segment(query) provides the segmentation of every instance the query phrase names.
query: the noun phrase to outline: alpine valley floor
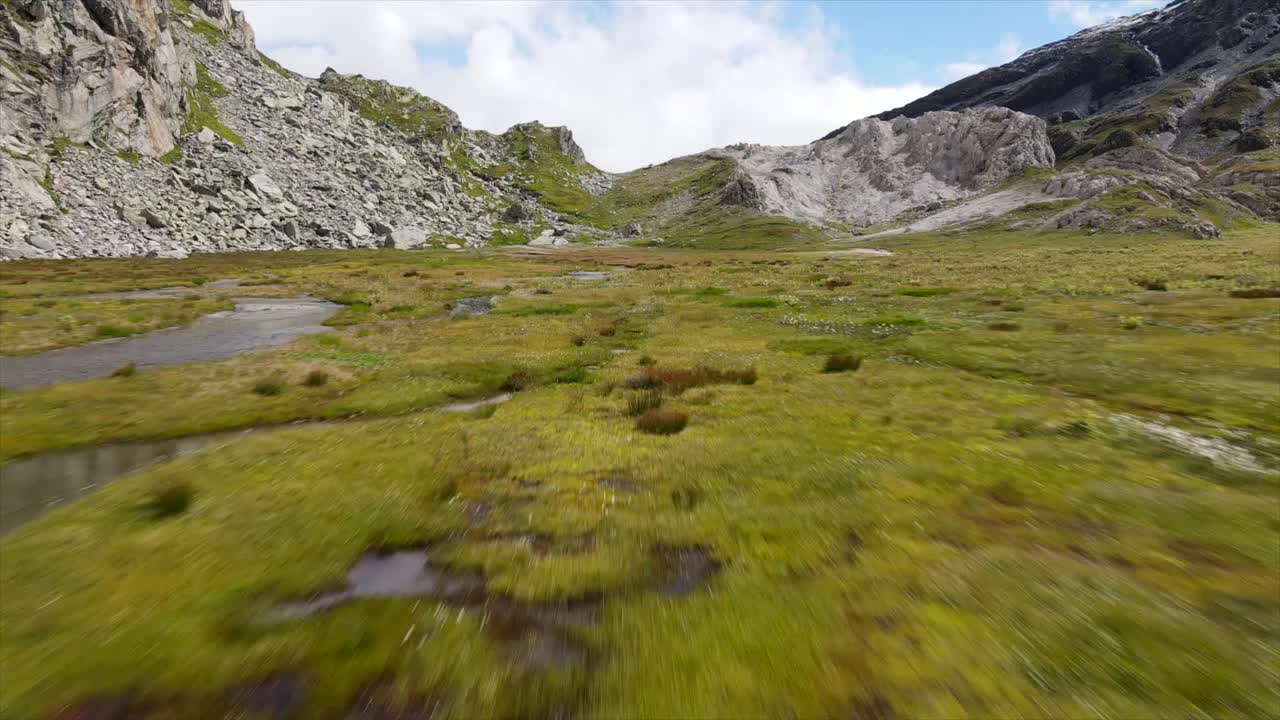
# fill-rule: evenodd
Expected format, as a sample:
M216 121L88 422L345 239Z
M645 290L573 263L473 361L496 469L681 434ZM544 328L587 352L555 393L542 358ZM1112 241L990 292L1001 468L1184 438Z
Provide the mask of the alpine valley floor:
M122 367L115 376L0 393L0 459L269 426L274 432L240 433L114 481L0 536L0 716L7 718L571 718L1270 717L1280 713L1280 227L1261 224L1224 231L1223 238L975 230L877 239L878 255L814 245L788 252L614 248L320 251L135 259L12 262L0 276L0 352L26 354L188 323L241 297L320 298L342 305L323 332L231 358L164 367ZM191 289L140 298L88 294L176 286ZM464 407L446 405L507 394L510 400Z

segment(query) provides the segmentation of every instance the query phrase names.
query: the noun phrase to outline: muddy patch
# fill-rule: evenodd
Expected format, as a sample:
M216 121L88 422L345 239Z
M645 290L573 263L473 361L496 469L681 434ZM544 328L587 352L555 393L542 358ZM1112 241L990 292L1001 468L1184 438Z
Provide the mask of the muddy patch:
M460 401L449 404L441 408L441 412L456 413L465 413L475 411L485 407L494 406L508 402L514 398L513 393L505 392L500 394L490 397L467 401Z
M683 597L691 594L707 584L722 569L722 564L707 548L699 546L660 546L654 550L661 572L660 579L655 589L659 594L669 597Z
M130 365L143 369L226 358L286 343L300 336L331 331L323 323L339 311L338 305L314 298L236 298L235 310L207 315L186 326L153 331L121 339L108 340L26 356L0 357L0 386L10 390L23 390L56 383L107 377L120 368Z
M635 480L625 473L618 472L614 472L606 475L598 480L597 483L600 487L611 491L632 494L640 492L644 489L641 483Z
M448 607L480 613L481 628L507 651L515 663L532 670L564 668L585 663L591 655L590 649L575 637L573 628L595 621L602 599L593 597L552 603L534 603L488 594L484 577L474 573L458 572L430 563L428 549L405 549L389 551L374 551L361 556L348 573L346 588L307 600L279 605L267 615L267 622L282 622L314 616L345 603L368 599L389 598L428 598Z

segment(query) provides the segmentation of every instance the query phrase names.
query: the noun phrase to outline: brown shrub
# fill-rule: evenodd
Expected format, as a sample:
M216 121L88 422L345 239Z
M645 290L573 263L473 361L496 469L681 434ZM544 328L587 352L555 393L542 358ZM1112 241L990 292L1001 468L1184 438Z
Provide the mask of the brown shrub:
M527 387L532 384L533 378L527 371L521 370L516 370L509 375L507 379L503 382L499 389L505 392L517 392L523 390Z
M991 330L1011 332L1021 330L1020 324L1012 322L1002 321L1000 322L993 322L988 324L987 328Z
M688 421L688 415L683 412L666 408L657 408L646 412L638 417L636 421L636 429L650 434L667 435L680 433L686 426Z

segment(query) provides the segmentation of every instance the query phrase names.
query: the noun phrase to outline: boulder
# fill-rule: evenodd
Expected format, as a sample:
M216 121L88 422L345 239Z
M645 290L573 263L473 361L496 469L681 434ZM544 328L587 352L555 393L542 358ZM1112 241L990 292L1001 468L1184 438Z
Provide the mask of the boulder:
M276 202L283 201L285 197L284 192L271 177L264 173L259 172L250 176L247 180L249 187L262 198Z
M411 249L423 246L429 240L424 230L414 227L405 227L393 230L383 243L383 247L390 249Z

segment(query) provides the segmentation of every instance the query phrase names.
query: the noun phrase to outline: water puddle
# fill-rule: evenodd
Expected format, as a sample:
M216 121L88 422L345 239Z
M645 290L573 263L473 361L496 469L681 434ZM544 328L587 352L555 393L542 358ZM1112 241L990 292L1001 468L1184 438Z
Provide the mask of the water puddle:
M598 271L574 271L565 276L570 279L581 282L592 282L605 280L611 277L609 273Z
M22 357L0 357L0 386L10 390L23 390L56 383L106 377L119 368L132 364L141 369L226 358L286 343L299 336L330 331L323 323L339 311L338 305L314 298L237 298L235 310L207 315L184 327L164 329L116 340L108 340Z
M295 424L219 432L165 440L108 444L85 448L53 451L0 464L0 536L34 520L50 510L96 491L110 482L150 466L188 456L209 446L233 442L255 434L312 426L320 423L297 423Z
M514 394L507 392L494 396L476 400L455 402L447 405L440 409L443 412L456 413L465 413L477 410L484 407L493 406L505 403L513 399Z
M492 310L494 303L494 297L477 297L475 298L465 298L454 301L449 313L450 318L485 315Z

